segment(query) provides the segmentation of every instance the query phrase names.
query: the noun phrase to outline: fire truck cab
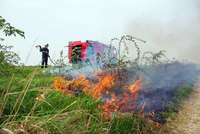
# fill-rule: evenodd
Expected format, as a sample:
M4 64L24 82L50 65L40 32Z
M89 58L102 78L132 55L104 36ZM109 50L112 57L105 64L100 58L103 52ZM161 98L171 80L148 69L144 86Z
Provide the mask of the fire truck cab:
M116 57L117 59L117 49L113 46L111 46L111 48L108 47L110 46L97 41L87 40L85 42L77 41L70 41L67 47L68 47L68 57L70 64L72 61L72 56L73 50L74 50L76 54L80 59L82 63L86 61L86 59L90 60L91 63L96 63L97 61L97 53L99 53L100 54L99 59L103 61L104 55L105 54L107 55L108 51L109 53L109 49L110 49L110 57Z

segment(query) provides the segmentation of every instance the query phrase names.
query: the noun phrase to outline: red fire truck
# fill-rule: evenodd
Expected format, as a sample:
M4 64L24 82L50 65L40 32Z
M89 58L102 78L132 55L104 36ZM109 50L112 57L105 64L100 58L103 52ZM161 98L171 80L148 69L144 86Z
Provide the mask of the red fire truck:
M109 48L110 49L110 57L116 57L117 59L117 49L113 46L111 46L111 48L108 47L110 46L97 41L87 40L85 41L87 42L75 41L70 41L67 47L68 47L68 57L70 64L72 61L72 57L71 57L73 50L74 50L77 56L79 56L82 62L86 61L86 59L89 59L91 63L95 63L96 62L97 54L98 52L100 55L99 57L101 61L102 59L103 61L104 55L104 54L108 55L106 54L109 52Z

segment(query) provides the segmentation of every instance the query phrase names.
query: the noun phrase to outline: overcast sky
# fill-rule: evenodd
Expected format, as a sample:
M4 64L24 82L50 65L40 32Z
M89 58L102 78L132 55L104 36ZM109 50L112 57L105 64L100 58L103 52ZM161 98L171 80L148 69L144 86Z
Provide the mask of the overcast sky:
M68 51L66 47L69 41L74 41L79 40L83 41L88 40L96 40L109 45L110 40L115 37L119 38L124 35L131 35L147 41L146 43L138 43L142 53L148 51L157 52L161 50L167 50L166 56L170 59L174 57L180 60L185 59L193 62L200 63L199 53L200 51L200 44L199 46L200 38L200 0L55 0L0 0L0 15L13 26L25 32L26 39L19 37L5 37L1 31L0 33L0 37L7 39L0 44L10 45L14 45L14 52L18 52L24 64L28 56L28 61L25 65L36 65L40 63L41 59L41 53L35 47L36 45L40 45L44 46L45 44L49 43L50 54L53 59L58 59L60 50L64 50L64 56L66 56ZM130 43L131 52L129 56L134 58L136 51L134 47ZM29 56L27 54L31 52Z

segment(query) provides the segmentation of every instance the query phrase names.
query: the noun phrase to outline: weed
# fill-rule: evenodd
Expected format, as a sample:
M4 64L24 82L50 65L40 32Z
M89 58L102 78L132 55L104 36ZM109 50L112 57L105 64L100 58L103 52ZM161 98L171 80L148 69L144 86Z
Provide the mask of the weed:
M188 98L188 97L192 91L194 84L190 82L191 83L186 83L179 88L174 92L175 96L174 95L176 102L170 102L166 105L167 111L168 112L161 112L164 117L167 118L175 119L175 118L177 115L178 110L177 110L181 105L181 100Z
M37 67L13 66L6 68L1 66L0 91L1 95L0 105L1 109L0 114L0 127L1 131L11 131L14 133L155 133L159 130L157 123L152 121L144 116L141 116L137 113L132 114L126 113L113 112L112 117L107 120L102 116L103 110L99 107L106 103L102 100L93 100L94 96L81 92L76 95L70 94L66 95L64 89L63 92L55 90L53 82L54 77L46 73L42 73L42 70ZM117 86L112 87L114 91L119 92L124 83L129 86L129 81L135 81L139 79L135 74L135 69L151 68L152 66L163 65L166 61L161 62L161 57L165 56L162 51L155 53L146 52L143 57L147 58L147 54L151 54L150 61L146 66L140 66L139 62L141 58L140 55L140 50L136 42L137 41L146 42L142 40L128 35L127 36L123 36L119 39L115 38L111 40L110 46L113 41L119 41L119 57L116 58L110 57L109 52L106 56L108 57L108 61L98 62L100 70L105 71L105 75L111 75L116 74L118 79L113 79L116 81L109 80L109 82L117 82ZM188 96L192 90L192 84L186 84L175 91L175 96L177 101L188 97ZM166 118L169 117L173 119L176 115L176 110L179 105L171 101L167 106L168 111L162 113ZM126 55L129 51L126 41L131 41L134 45L137 51L137 56L132 62ZM60 59L55 62L60 68L66 66L62 50L60 54ZM78 90L84 87L83 82L78 84L79 85L71 90ZM125 48L122 52L121 47L123 44ZM113 58L117 63L112 63ZM68 87L73 87L74 82ZM104 62L104 67L100 65ZM2 66L5 63L1 62ZM88 61L88 64L92 65ZM78 70L78 67L74 68Z

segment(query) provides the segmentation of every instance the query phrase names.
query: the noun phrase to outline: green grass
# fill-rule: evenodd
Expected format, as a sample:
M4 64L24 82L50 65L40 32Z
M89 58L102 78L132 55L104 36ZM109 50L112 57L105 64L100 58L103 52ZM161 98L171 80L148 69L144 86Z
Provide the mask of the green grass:
M156 123L151 121L143 115L139 115L138 113L116 113L112 114L112 119L106 120L102 115L103 110L99 108L106 102L100 100L96 101L93 97L82 93L75 97L55 90L53 82L54 76L48 74L42 73L43 69L38 66L14 66L6 62L1 61L0 66L0 133L4 133L10 131L17 134L22 133L72 133L87 133L96 134L108 133L112 134L114 133L118 134L135 133L160 133L160 129L158 128ZM139 67L138 61L140 57L140 50L135 40L146 42L142 40L128 35L121 37L119 41L119 53L122 44L125 46L124 53L126 49L127 55L129 50L126 43L127 40L133 42L137 50L137 58L132 61L125 61L126 55L121 55L117 62L122 68L126 67L130 65L135 67ZM191 88L185 87L180 87L175 94L177 102L187 97L191 91ZM168 103L168 112L162 114L166 117L175 116L174 109L178 107L176 103ZM164 57L163 53L158 53L156 58L161 58L159 54ZM62 66L63 59L59 59ZM110 41L114 41L119 39L115 38ZM157 59L158 63L162 63L158 59ZM153 64L158 65L153 60ZM151 66L144 66L147 68ZM108 55L109 61L111 60ZM115 69L111 67L110 69ZM62 58L62 51L61 56Z
M76 97L72 96L56 90L53 83L54 76L48 74L42 73L43 69L37 68L21 68L3 70L1 71L0 86L1 99L0 104L1 111L0 112L0 128L7 129L15 133L22 133L22 131L29 133L48 133L46 132L55 133L95 133L99 134L106 133L115 133L119 134L124 133L155 133L159 131L159 127L155 127L156 123L152 122L143 116L140 116L136 113L133 114L127 113L122 114L118 113L113 114L113 116L110 120L106 120L102 115L102 109L98 109L99 105L101 106L105 103L100 100L97 101L92 98L94 97L84 94L86 93L81 93ZM193 84L187 83L178 89L175 93L175 99L179 102L183 99L187 98L192 90ZM170 117L171 119L175 118L177 113L173 111L181 105L179 103L175 103L170 102L167 106L169 112L164 112L162 113L166 118Z
M54 76L47 74L42 73L42 69L38 68L27 68L23 69L9 69L1 71L3 75L0 79L0 86L1 100L0 105L1 109L0 118L0 128L5 128L15 133L22 133L22 131L29 133L43 133L47 132L56 133L99 133L153 133L153 124L149 122L149 120L139 116L135 115L127 114L123 115L115 114L111 120L107 120L101 115L103 111L97 107L104 104L101 100L97 101L92 98L92 96L89 96L82 93L77 97L69 95L68 96L61 92L55 90L53 82Z
M186 83L179 88L174 92L176 103L172 102L169 102L166 107L167 107L167 112L162 112L162 114L165 118L169 118L174 119L177 117L177 111L176 113L177 109L179 109L181 106L181 100L188 98L190 94L191 93L194 86L194 83L188 82L190 83Z
M192 91L193 87L194 87L194 83L187 83L185 84L181 87L175 92L175 97L177 101L180 101L184 99L188 98L188 97Z

